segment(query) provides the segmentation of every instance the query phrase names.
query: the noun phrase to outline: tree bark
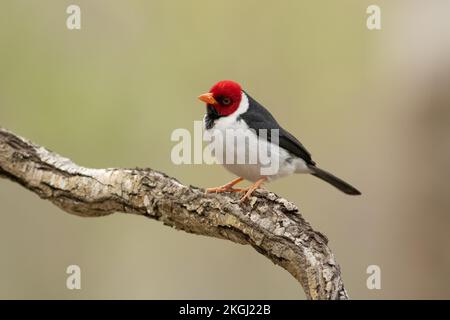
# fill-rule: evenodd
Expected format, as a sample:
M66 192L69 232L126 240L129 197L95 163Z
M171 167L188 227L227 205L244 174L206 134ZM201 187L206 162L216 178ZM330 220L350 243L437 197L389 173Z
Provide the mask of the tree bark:
M327 244L328 240L324 235L312 229L309 223L305 221L294 204L270 192L258 189L248 202L239 204L239 195L231 194L205 194L203 189L185 185L163 173L150 169L92 169L79 166L69 160L12 133L0 127L0 175L20 184L43 199L49 200L66 212L84 217L95 217L107 215L117 212L132 213L160 221L169 226L191 233L225 239L241 244L249 244L256 250L291 273L302 286L308 299L349 299L341 278L339 266Z

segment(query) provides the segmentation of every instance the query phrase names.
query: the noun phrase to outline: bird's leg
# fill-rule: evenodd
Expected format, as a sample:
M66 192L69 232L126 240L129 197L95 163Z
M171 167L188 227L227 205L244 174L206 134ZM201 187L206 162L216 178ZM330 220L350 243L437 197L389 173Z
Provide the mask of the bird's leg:
M230 192L239 192L243 190L241 189L234 189L233 186L240 182L244 180L243 178L239 177L224 185L219 187L213 188L208 188L206 189L206 193L211 193Z
M252 193L264 183L267 179L267 177L264 177L258 180L251 186L247 189L245 194L240 200L241 204L243 202L250 197Z

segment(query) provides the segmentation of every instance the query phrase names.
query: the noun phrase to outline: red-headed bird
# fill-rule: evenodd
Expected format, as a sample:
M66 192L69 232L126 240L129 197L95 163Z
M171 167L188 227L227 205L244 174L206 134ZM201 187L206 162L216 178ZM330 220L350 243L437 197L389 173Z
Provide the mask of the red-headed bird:
M264 174L262 169L268 164L261 161L260 157L256 157L256 162L238 163L234 161L227 163L222 156L220 160L226 169L239 177L221 187L207 189L206 192L246 192L241 201L249 198L254 190L261 186L263 182L274 180L278 178L296 173L306 173L311 174L329 183L346 194L353 195L361 195L360 191L344 181L328 172L317 167L310 154L302 144L291 134L282 128L268 110L256 101L242 89L240 85L234 81L224 80L215 84L208 93L202 94L197 98L206 103L206 113L204 117L204 129L213 137L220 133L224 136L220 139L224 142L223 150L239 157L241 156L247 160L246 156L238 153L243 152L254 152L260 148L265 148L270 151L270 159L277 159L276 171L270 174ZM246 148L240 148L235 145L226 144L224 137L229 130L246 135ZM253 185L245 189L237 189L232 187L244 179L253 182ZM271 137L271 132L278 132L278 140ZM266 129L265 134L261 134L262 129Z

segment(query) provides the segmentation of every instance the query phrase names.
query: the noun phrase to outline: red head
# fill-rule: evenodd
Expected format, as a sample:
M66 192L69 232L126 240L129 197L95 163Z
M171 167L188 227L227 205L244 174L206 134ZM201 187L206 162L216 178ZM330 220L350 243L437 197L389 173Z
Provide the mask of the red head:
M209 93L203 94L198 97L201 101L205 102L208 106L212 106L217 112L220 116L227 116L235 112L238 108L240 104L242 96L242 91L241 86L237 83L233 81L228 80L224 80L217 83L210 89Z

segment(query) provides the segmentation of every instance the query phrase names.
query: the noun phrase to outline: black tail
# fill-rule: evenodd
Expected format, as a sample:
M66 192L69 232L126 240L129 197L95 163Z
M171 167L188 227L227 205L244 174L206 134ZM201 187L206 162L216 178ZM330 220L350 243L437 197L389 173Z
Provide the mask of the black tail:
M361 192L349 184L337 177L326 171L319 168L315 166L309 166L309 168L312 172L312 176L313 175L329 183L338 189L347 194L352 195L361 195Z

